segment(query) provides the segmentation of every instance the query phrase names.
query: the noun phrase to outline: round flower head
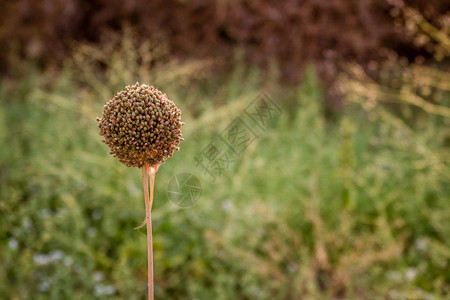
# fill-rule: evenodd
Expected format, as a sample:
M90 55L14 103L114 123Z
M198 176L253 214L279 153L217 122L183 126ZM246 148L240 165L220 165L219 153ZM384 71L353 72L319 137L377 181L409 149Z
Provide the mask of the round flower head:
M173 155L174 151L179 149L178 145L182 139L181 130L181 112L167 96L152 86L137 83L131 86L127 86L104 105L102 114L102 118L97 118L100 133L104 138L103 142L111 148L110 154L118 158L120 162L130 167L141 167L147 164L151 165L160 164Z

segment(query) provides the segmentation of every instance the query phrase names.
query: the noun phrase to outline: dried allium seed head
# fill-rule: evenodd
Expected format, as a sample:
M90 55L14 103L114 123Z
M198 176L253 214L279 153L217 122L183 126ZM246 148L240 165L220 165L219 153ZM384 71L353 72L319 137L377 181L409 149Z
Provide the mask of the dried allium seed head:
M174 150L179 150L178 145L182 139L181 130L181 112L167 96L152 86L135 84L130 86L126 86L124 91L118 93L103 106L102 118L97 118L100 133L104 138L103 142L111 148L110 154L118 158L120 162L130 167L141 167L145 164L153 165L161 163L174 154Z

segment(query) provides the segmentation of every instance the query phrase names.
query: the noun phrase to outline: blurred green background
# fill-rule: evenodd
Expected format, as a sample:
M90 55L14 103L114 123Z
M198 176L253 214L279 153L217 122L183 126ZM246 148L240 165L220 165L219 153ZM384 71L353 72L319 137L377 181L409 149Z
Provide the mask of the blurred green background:
M4 10L21 7L17 14L2 19L2 68L0 89L0 299L146 299L147 269L145 229L133 230L146 217L140 172L120 164L101 141L95 119L101 115L102 105L126 85L138 82L151 84L166 93L183 112L183 141L179 152L162 165L156 177L153 212L155 287L155 299L448 299L450 292L450 81L449 64L450 46L448 5L443 1L414 1L410 6L387 0L375 13L386 16L369 25L399 33L385 36L375 43L356 27L355 39L346 40L346 31L325 34L321 29L323 17L333 24L341 24L339 16L321 12L335 9L350 19L366 20L361 7L355 13L349 1L333 1L334 6L307 1L301 5L294 0L280 6L270 1L195 1L189 5L183 1L151 2L156 29L144 22L146 8L134 0L130 13L114 0L108 6L97 0L90 6L77 1L6 1ZM215 181L208 177L194 159L263 92L282 110L265 128L251 125L258 137ZM172 203L167 194L170 181L179 173L193 174L201 181L202 193L195 205L183 208ZM242 21L249 14L266 27L244 27L245 38L231 39L234 27L224 33L219 25L198 27L205 22L200 8L216 12L225 24ZM308 41L333 40L337 42L283 57L284 51L272 51L274 36L280 49L288 49L297 40L300 49L309 47ZM192 20L183 32L163 30L168 17ZM181 36L194 37L214 35L216 40L185 40L199 45L199 53L179 46ZM297 23L308 22L314 35L290 35ZM58 9L78 17L64 26L57 22ZM288 10L296 17L272 33L271 29ZM102 30L87 35L81 24L102 25ZM144 18L132 18L141 8ZM320 47L320 56L311 55ZM309 4L319 10L307 10Z

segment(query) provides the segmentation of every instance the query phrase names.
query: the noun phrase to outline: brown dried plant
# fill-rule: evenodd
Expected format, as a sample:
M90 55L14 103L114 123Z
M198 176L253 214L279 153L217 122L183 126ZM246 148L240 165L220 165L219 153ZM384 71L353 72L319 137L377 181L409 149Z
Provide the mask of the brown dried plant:
M154 292L153 281L153 260L151 210L153 202L153 195L155 176L161 164L175 152L179 150L178 145L182 139L181 130L182 124L181 120L181 112L167 96L152 86L136 83L119 92L103 106L102 118L97 118L100 133L104 138L103 142L111 148L110 154L118 158L120 162L129 167L137 167L142 169L142 175L145 198L146 219L136 230L147 224L148 268L148 299L153 299ZM150 196L148 181L148 175L150 179Z

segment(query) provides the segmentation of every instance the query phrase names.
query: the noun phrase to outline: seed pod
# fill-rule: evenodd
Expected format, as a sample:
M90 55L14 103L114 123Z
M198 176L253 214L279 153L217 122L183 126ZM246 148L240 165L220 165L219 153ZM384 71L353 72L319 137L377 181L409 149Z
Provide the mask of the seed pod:
M124 91L117 93L114 98L108 101L103 108L103 113L102 118L97 118L98 126L101 134L104 138L103 142L110 147L112 155L118 158L118 160L129 167L141 167L146 164L153 165L162 163L178 149L178 144L182 140L181 129L183 122L181 122L181 112L167 96L152 86L137 83L130 86L126 86Z

